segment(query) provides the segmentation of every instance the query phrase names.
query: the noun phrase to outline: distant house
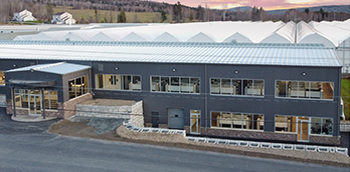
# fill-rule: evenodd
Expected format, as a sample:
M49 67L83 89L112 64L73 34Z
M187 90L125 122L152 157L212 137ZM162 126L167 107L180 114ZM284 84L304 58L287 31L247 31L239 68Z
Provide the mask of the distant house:
M16 13L14 13L13 21L23 22L30 21L36 21L36 18L32 16L32 12L31 12L27 10L23 10L23 11Z
M53 15L53 19L51 21L52 24L75 24L76 22L75 18L74 20L71 14L67 12L59 12L61 13L57 13Z

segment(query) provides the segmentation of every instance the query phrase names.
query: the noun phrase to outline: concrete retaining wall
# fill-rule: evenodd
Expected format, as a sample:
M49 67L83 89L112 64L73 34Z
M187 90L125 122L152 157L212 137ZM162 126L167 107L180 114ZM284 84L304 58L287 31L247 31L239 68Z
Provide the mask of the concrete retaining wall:
M76 114L76 105L85 101L90 100L92 99L92 95L89 93L82 95L78 97L71 99L63 103L64 115L63 117L66 119L71 117Z
M144 127L144 123L143 108L143 101L140 101L136 102L133 106L132 104L132 109L130 117L129 123L132 123L134 126L139 127Z
M105 106L101 105L81 104L77 104L76 107L76 112L77 110L76 116L86 117L103 118L110 118L125 119L125 123L126 122L132 123L135 126L139 127L143 127L144 125L143 108L143 103L144 102L140 101L130 106Z

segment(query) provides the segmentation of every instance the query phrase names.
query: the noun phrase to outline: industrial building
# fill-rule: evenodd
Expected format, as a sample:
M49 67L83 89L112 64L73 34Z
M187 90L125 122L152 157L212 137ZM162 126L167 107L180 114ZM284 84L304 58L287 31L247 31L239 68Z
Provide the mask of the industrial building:
M340 145L339 125L342 112L340 93L341 65L334 49L320 44L306 44L236 43L239 41L215 42L208 42L209 37L201 32L191 36L189 32L183 34L183 39L190 38L189 41L177 41L171 33L160 33L154 41L138 41L140 33L127 33L120 41L81 41L67 40L35 41L31 40L17 41L0 41L0 105L6 106L8 114L18 114L43 117L52 116L67 118L71 117L70 108L74 103L82 102L88 94L94 98L143 101L144 126L164 128L185 129L188 134L218 137L285 142L299 142L326 145ZM221 40L227 39L226 34L222 31ZM148 30L144 30L142 37L147 37Z

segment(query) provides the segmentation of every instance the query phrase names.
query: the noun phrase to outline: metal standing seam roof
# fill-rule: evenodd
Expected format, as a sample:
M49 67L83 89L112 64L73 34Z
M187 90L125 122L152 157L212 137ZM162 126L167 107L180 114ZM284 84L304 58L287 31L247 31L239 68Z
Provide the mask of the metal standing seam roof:
M30 71L36 71L50 73L58 74L63 75L79 71L88 69L92 68L90 66L74 64L70 63L62 62L58 62L60 63L46 64L42 64L24 67L10 70L6 71L7 72L11 72Z
M212 64L233 64L256 65L271 65L294 66L309 66L332 67L341 67L341 66L333 49L325 48L324 46L316 44L295 45L291 44L258 44L218 43L171 43L127 42L83 42L61 41L2 41L0 44L0 59L24 59L47 60L58 60L67 61L71 60L90 61L127 62L162 63L189 63ZM67 68L68 64L62 67Z

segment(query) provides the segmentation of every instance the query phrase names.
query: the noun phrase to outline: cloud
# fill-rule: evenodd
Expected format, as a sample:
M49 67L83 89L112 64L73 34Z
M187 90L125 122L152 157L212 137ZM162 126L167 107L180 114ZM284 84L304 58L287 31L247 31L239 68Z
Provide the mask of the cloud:
M173 4L179 1L183 4L195 7L199 5L204 6L205 6L206 2L207 4L210 8L222 8L227 7L229 8L237 6L253 6L262 7L265 9L274 9L287 8L308 7L314 6L329 5L350 5L350 1L348 0L153 0L156 1L161 2L165 2Z

